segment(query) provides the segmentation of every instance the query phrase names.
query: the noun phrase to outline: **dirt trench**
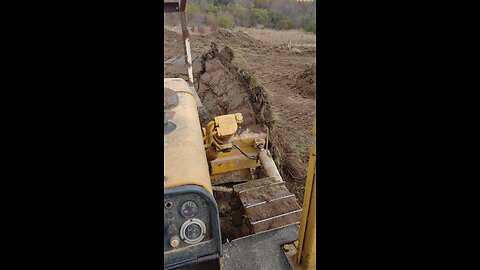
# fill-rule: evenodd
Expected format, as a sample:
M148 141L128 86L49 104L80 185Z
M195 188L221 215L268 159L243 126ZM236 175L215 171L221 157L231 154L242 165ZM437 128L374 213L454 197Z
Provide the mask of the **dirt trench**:
M256 124L264 124L271 128L274 117L268 105L266 94L263 88L255 83L255 79L250 76L246 70L236 68L232 63L234 56L233 50L226 46L220 51L216 43L211 43L210 50L204 54L194 54L193 58L194 78L195 86L203 104L211 116L221 115L241 112L244 117L244 126ZM175 57L166 61L164 65L164 73L165 77L179 77L187 79L187 74L183 57ZM202 126L205 126L210 119L201 119Z
M265 124L269 129L269 149L279 170L287 183L291 175L297 173L301 166L298 162L291 160L289 153L293 151L287 142L286 143L280 134L281 130L277 130L274 124L275 118L269 104L269 99L268 94L265 90L247 70L236 67L233 63L234 53L230 47L226 46L220 49L216 42L212 42L208 51L202 54L196 53L192 54L195 86L204 106L205 106L211 119L201 117L201 123L204 127L214 116L241 112L244 117L244 126L255 124ZM169 59L164 62L164 77L178 77L188 80L188 75L183 56L177 56Z

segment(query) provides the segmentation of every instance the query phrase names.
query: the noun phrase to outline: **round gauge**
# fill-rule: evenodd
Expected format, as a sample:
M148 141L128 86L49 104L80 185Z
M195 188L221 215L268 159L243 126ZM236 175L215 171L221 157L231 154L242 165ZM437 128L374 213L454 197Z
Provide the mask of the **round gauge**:
M196 215L198 211L198 206L196 202L191 200L187 200L189 201L184 202L181 207L181 214L186 218L190 218Z
M200 242L205 236L206 232L206 228L204 224L201 220L197 219L189 219L191 220L187 220L181 227L180 232L181 239L188 244L194 244Z

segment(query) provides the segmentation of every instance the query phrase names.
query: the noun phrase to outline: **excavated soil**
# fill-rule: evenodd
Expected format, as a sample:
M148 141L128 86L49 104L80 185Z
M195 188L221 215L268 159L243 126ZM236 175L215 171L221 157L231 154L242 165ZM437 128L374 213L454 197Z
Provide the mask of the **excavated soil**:
M294 78L295 83L293 85L293 89L300 95L305 98L308 98L315 99L316 95L316 70L314 65L308 65L307 63L305 70L304 70Z
M232 63L234 56L234 52L230 47L226 46L220 50L217 43L213 42L210 45L210 50L201 55L197 54L193 54L194 79L195 87L203 104L207 110L208 114L212 116L234 113L243 113L244 121L242 125L247 126L261 123L271 127L273 119L271 111L266 101L266 94L265 90L255 83L254 79L245 71L237 68ZM175 57L165 61L164 68L164 77L181 77L187 80L188 76L184 66L184 57ZM202 126L204 126L212 119L201 119Z
M241 112L244 116L244 125L263 123L269 127L271 139L273 157L286 183L288 189L302 202L310 147L313 143L312 128L316 111L315 94L316 77L315 66L316 48L308 47L289 48L283 44L267 44L240 32L233 32L223 29L207 35L191 35L191 40L195 86L202 101L210 116ZM164 77L181 77L187 80L187 73L184 64L181 35L175 32L164 30ZM202 126L211 119L201 118Z

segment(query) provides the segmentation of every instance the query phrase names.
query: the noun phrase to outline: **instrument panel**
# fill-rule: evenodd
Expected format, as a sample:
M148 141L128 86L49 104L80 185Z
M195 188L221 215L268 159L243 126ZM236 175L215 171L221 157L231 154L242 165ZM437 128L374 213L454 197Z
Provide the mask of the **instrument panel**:
M175 248L180 248L206 241L211 238L210 211L207 201L197 194L181 194L183 195L174 196L164 199L164 223L166 227L166 236L164 246L164 252Z
M218 208L213 195L200 186L190 185L164 189L164 199L163 203L164 221L164 269L177 269L179 265L196 264L204 258L216 258L221 257L222 249L219 219Z

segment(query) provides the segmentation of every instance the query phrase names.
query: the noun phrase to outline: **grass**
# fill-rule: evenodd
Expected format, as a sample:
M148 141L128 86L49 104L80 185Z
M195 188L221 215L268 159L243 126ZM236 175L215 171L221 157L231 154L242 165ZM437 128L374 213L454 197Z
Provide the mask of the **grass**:
M297 146L300 151L299 152L303 154L309 152L312 146L312 143L308 142L304 142L297 145Z
M266 44L272 44L277 45L290 44L296 46L316 47L316 35L306 32L302 30L284 30L264 29L250 28L238 27L233 30L235 32L242 32L256 39L261 41ZM181 33L181 29L180 26L173 27L169 26L164 26L165 29L179 33ZM210 28L206 26L207 33L210 33ZM197 35L200 33L196 32L192 35Z
M299 30L279 30L267 29L247 28L243 28L239 27L234 29L234 31L240 31L245 33L252 37L261 41L265 43L278 44L289 44L300 46L316 47L316 35Z

